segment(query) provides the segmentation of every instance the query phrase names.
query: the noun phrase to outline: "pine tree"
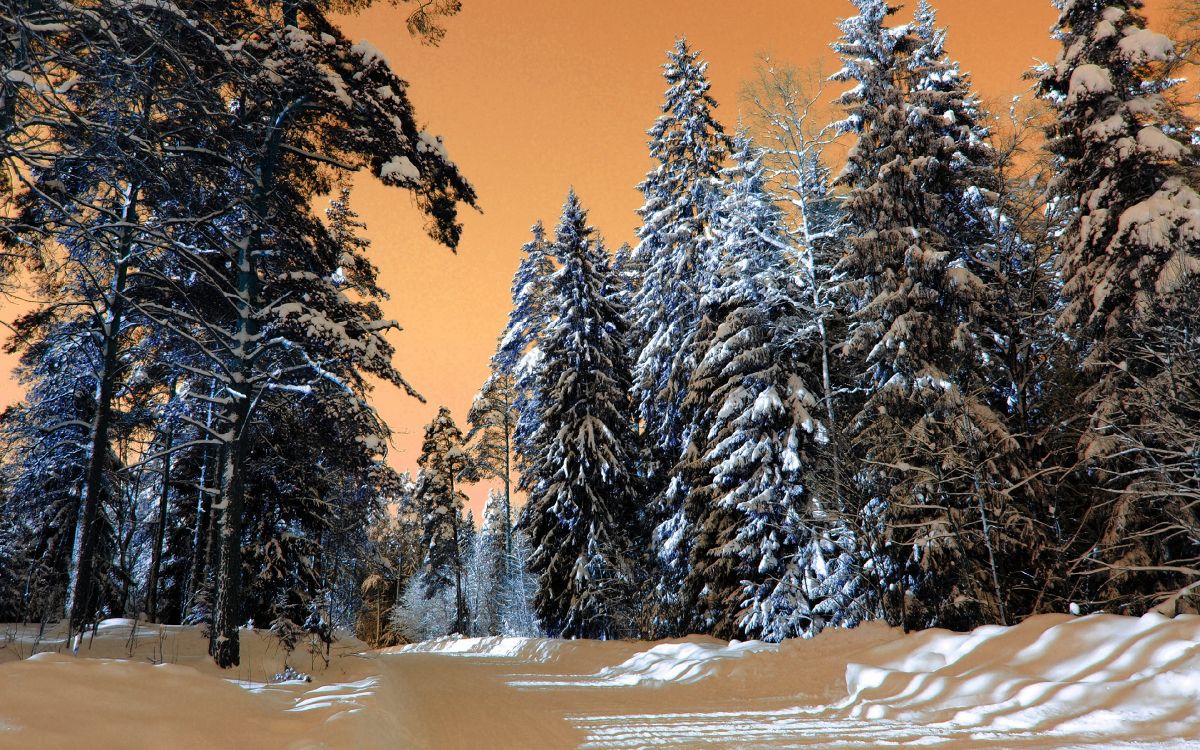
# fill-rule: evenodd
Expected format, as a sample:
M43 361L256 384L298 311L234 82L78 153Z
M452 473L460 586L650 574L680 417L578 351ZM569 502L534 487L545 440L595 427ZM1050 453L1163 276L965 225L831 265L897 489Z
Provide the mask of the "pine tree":
M552 276L552 302L558 315L542 335L542 363L536 388L542 409L534 442L537 448L532 489L520 523L534 546L529 570L538 577L537 612L547 631L557 637L612 637L630 634L632 594L636 579L634 542L636 482L634 470L633 422L629 409L629 369L626 351L624 311L615 304L612 292L617 282L573 190L567 197L553 247L561 268Z
M1081 402L1087 420L1079 434L1078 459L1095 483L1095 495L1075 514L1089 543L1076 570L1096 578L1089 596L1101 607L1127 607L1134 613L1193 584L1195 575L1184 572L1200 555L1195 539L1200 525L1194 502L1200 482L1194 459L1197 396L1200 392L1195 322L1200 267L1200 197L1194 189L1196 157L1191 141L1192 125L1166 93L1177 82L1164 77L1175 56L1170 39L1147 28L1140 0L1119 0L1103 4L1056 2L1061 14L1054 31L1063 48L1057 60L1040 71L1040 93L1056 109L1047 146L1057 159L1053 195L1074 209L1060 240L1058 270L1063 280L1057 326L1074 344L1086 383Z
M441 141L418 129L403 83L371 45L350 43L316 6L287 7L279 17L272 6L261 9L257 23L237 27L227 43L240 47L238 87L227 134L229 167L245 167L217 193L223 204L237 209L225 215L222 235L203 238L222 256L217 270L227 268L234 273L208 279L214 288L231 289L222 325L203 328L202 349L212 354L207 370L220 383L223 399L213 437L229 436L220 463L219 534L212 653L221 665L236 664L240 598L240 541L243 535L249 458L255 447L255 407L264 391L303 398L318 388L340 389L361 399L367 372L412 392L392 366L377 309L371 302L356 302L343 290L342 255L354 249L331 242L311 215L310 194L321 185L316 172L332 164L351 169L368 168L386 184L409 190L430 220L427 228L433 238L453 247L461 230L455 218L456 204L473 202L473 192L449 161Z
M466 437L470 459L469 473L475 482L485 478L502 482L501 506L495 510L501 520L498 528L505 550L511 549L512 523L512 482L513 436L518 416L515 405L516 393L513 376L494 370L475 398L468 414L468 421L471 427Z
M423 525L419 498L416 493L423 480L423 471L418 471L418 476L414 481L408 472L401 473L394 502L396 508L395 519L399 537L403 542L398 550L397 564L400 578L406 579L414 575L424 561L424 552L420 542L423 532Z
M223 67L212 39L194 30L194 18L175 8L105 3L95 8L60 6L41 24L25 26L20 52L7 76L6 112L12 119L5 131L5 157L11 169L30 175L30 181L10 205L15 210L4 238L30 259L51 302L23 319L15 346L24 349L52 339L72 339L73 358L58 358L56 365L75 368L58 376L89 381L93 391L82 412L47 414L48 399L19 412L53 431L49 441L78 441L80 449L66 468L79 474L77 508L60 505L71 551L65 604L70 625L77 628L97 614L102 580L97 546L108 531L104 502L121 496L113 456L122 434L130 429L127 396L141 386L128 382L139 356L133 351L148 324L138 309L160 257L164 227L192 216L183 196L213 172L201 159L170 150L170 144L198 141L219 98L210 83ZM25 373L32 381L46 376L45 370L31 365ZM41 391L61 408L68 400ZM57 426L68 421L76 426L64 430Z
M420 546L420 528L400 520L409 513L412 506L412 481L406 473L399 476L385 504L396 506L395 514L383 513L376 516L367 532L370 547L365 576L358 583L362 604L356 611L353 626L355 636L374 647L394 646L398 641L397 634L392 630L389 613L399 603L401 594L408 579L416 568L408 564Z
M786 345L792 356L819 369L810 384L820 404L821 445L803 474L807 492L818 497L802 520L809 530L808 541L788 563L805 582L804 587L811 609L804 622L795 621L807 635L827 626L852 626L877 616L878 596L867 572L866 535L858 530L864 506L861 487L854 481L857 464L848 438L849 420L857 410L862 395L856 391L854 373L839 349L848 325L842 273L837 267L845 246L845 221L823 153L833 140L834 126L816 118L824 83L818 72L777 65L768 58L759 67L759 78L748 86L744 95L750 105L749 124L763 152L763 178L781 208L795 258L798 322Z
M350 43L326 15L328 3L167 4L29 5L46 24L3 35L5 49L22 50L5 68L4 158L11 171L46 183L14 202L5 245L48 250L34 259L49 268L75 264L87 270L52 317L28 321L31 334L62 334L83 323L93 330L86 340L99 354L77 359L95 372L95 395L83 414L88 446L71 469L81 474L76 546L72 623L92 617L102 555L93 554L109 512L119 531L115 551L119 567L128 568L143 538L131 522L143 472L116 472L121 465L139 466L137 441L125 440L122 431L171 398L163 384L179 388L197 407L187 411L194 435L172 437L183 470L201 480L196 511L175 509L193 532L193 551L180 555L186 541L174 533L160 543L179 592L213 614L212 654L222 666L236 665L242 610L270 606L269 585L282 585L289 560L302 579L316 574L302 565L313 539L282 533L289 522L315 529L312 498L377 470L387 434L366 402L369 375L407 389L390 362L392 351L375 299L383 295L361 245L353 240L353 215L336 207L327 225L313 215L313 199L351 170L368 169L384 182L413 193L434 239L453 247L459 238L458 203L474 203L473 191L450 162L440 139L419 130L403 83L371 45ZM328 421L346 445L280 442L278 424L312 435L308 419ZM413 30L437 37L436 15L453 7L422 5ZM339 513L365 508L354 491L338 492ZM126 575L114 606L126 608L133 593ZM172 512L164 463L160 510ZM90 308L98 314L70 322L65 312ZM288 468L296 468L306 485L287 487ZM110 478L128 478L130 485L109 493ZM261 574L244 588L245 569ZM147 387L147 373L168 376Z

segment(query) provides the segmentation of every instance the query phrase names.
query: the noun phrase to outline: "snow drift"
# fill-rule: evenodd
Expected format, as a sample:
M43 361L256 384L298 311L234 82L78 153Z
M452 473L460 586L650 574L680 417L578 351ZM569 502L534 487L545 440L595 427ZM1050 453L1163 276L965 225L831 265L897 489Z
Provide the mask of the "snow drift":
M932 631L917 633L867 654L864 663L848 665L846 680L849 695L844 705L849 717L896 720L933 725L1007 731L1030 731L1058 735L1093 734L1137 737L1164 733L1200 739L1200 639L1200 617L1147 614L1139 619L1101 614L1082 618L1055 615L1035 617L1014 628L984 627L967 634Z

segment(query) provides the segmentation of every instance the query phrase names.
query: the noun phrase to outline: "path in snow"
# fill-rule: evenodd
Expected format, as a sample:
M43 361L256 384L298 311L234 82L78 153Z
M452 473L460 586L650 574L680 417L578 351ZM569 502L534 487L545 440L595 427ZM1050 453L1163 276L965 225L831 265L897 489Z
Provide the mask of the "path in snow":
M878 624L780 644L730 643L699 637L656 643L565 641L538 639L444 639L378 652L355 653L363 646L346 637L327 668L315 670L313 683L264 684L283 662L277 642L265 632L243 631L244 665L236 674L214 668L197 629L107 621L80 659L63 652L62 640L40 640L36 657L29 632L10 626L0 644L0 749L257 747L296 750L383 748L390 750L525 750L649 748L875 748L924 746L976 750L1040 748L1200 748L1200 616L1198 617L1038 616L1012 628L986 627L964 634L933 630L906 635ZM291 662L302 669L321 663L296 653Z

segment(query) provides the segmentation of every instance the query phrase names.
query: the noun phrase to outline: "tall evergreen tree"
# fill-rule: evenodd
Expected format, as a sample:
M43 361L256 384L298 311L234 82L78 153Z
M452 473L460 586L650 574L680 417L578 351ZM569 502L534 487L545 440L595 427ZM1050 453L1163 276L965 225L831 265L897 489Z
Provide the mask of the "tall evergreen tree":
M464 561L462 553L464 527L463 512L465 496L456 486L456 481L467 463L463 445L463 437L447 408L443 406L427 427L418 463L422 470L415 493L422 517L422 546L425 554L422 564L423 597L430 599L449 589L453 589L455 616L451 632L466 633L468 622L464 584Z
M1058 199L1071 205L1074 213L1060 240L1059 270L1063 281L1058 327L1075 345L1087 386L1081 400L1087 423L1079 430L1078 459L1095 483L1097 495L1077 515L1087 545L1076 569L1096 580L1088 596L1104 607L1127 607L1136 612L1195 583L1188 571L1200 557L1196 501L1200 478L1194 459L1200 372L1197 368L1196 309L1200 299L1200 197L1195 190L1196 153L1191 141L1192 125L1166 93L1177 82L1163 76L1175 57L1170 39L1147 28L1140 0L1117 0L1105 4L1055 2L1061 13L1054 31L1063 48L1057 60L1040 71L1040 93L1055 109L1056 117L1047 134L1058 172L1052 188Z
M63 467L79 474L74 489L43 487L53 493L77 492L76 507L51 501L67 514L58 516L71 550L65 605L71 626L78 627L98 612L99 586L97 545L106 532L105 499L115 498L114 446L131 425L119 402L129 394L129 376L138 372L134 347L148 324L136 305L146 299L149 273L162 256L165 226L192 217L185 196L214 173L205 160L174 150L178 144L199 141L220 101L212 84L227 67L213 39L195 29L196 18L175 7L107 3L91 8L62 5L36 25L16 24L26 34L16 67L8 72L7 113L13 118L4 132L8 168L27 177L15 200L6 242L37 251L32 260L49 302L21 320L14 346L22 349L55 339L72 342L73 359L57 358L54 366L72 368L58 377L88 382L93 393L85 402L73 401L84 411L47 413L52 400L61 408L72 402L39 389L39 398L17 414L35 419L51 431L50 442L80 444L73 461ZM25 375L31 383L45 376L45 370L31 361Z
M699 360L684 403L701 417L677 473L691 490L684 503L684 521L695 533L681 597L695 610L690 628L724 637L780 638L805 632L812 615L804 568L797 559L813 535L805 523L813 499L802 477L810 469L818 431L817 400L807 384L817 373L810 362L798 360L787 347L799 323L790 247L780 212L765 189L761 156L744 137L738 140L734 166L727 170L728 193L715 212L714 234L718 259L712 289L702 298L696 340Z
M884 538L878 542L888 620L911 627L963 627L1004 619L1004 580L989 551L1005 539L998 517L1007 517L1006 483L1013 481L1016 445L1002 417L989 407L979 342L988 335L987 315L991 293L975 251L989 240L987 213L995 175L981 114L966 80L942 51L942 33L933 26L932 10L923 2L913 27L889 28L884 22L895 10L880 0L855 0L861 14L842 23L843 37L834 47L846 63L835 79L857 82L841 99L848 115L840 127L859 136L840 181L849 188L846 204L850 248L843 262L855 307L845 348L863 367L861 383L867 395L850 428L865 469L859 474L881 520Z
M573 190L567 197L553 247L561 268L552 277L552 302L558 315L542 335L543 362L536 387L542 410L534 442L537 448L533 486L520 523L534 546L529 570L538 577L537 612L548 633L560 637L612 637L632 634L632 591L637 582L636 551L632 536L636 527L633 423L629 406L629 368L626 350L627 323L612 294L617 281Z
M631 349L635 354L632 395L643 434L643 460L640 472L646 484L650 522L659 527L655 536L663 567L659 598L668 603L660 628L672 629L669 603L686 559L686 530L679 512L686 489L670 486L670 470L680 458L691 432L691 422L683 407L687 386L697 362L693 338L698 319L698 306L711 278L711 249L707 239L713 208L719 197L719 173L728 152L728 140L714 113L717 103L709 93L707 66L682 38L669 53L663 74L668 84L661 115L649 132L650 155L656 164L639 187L646 200L639 212L643 222L637 233L639 241L627 264L642 274L634 288L631 324Z

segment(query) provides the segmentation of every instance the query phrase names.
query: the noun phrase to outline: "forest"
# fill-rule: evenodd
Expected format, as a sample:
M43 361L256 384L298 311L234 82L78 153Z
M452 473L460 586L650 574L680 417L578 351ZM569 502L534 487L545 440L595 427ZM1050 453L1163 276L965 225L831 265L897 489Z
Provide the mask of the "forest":
M661 113L651 128L636 243L611 248L589 221L584 199L568 186L560 217L534 223L511 286L512 310L463 428L444 406L426 428L415 475L388 464L389 428L370 401L381 386L422 398L395 367L377 268L351 197L349 175L362 170L415 201L431 237L453 251L478 197L437 136L422 128L400 76L373 46L348 40L333 15L365 8L371 0L100 0L0 2L0 194L3 291L37 301L9 326L23 399L0 415L0 622L66 624L75 635L111 616L204 626L217 665L239 664L239 626L269 628L289 652L305 633L327 644L340 627L377 646L451 634L654 640L695 633L775 642L878 620L910 630L1010 625L1042 613L1196 613L1200 608L1200 136L1187 80L1200 37L1200 2L1178 3L1175 40L1148 27L1141 0L1056 0L1058 57L1027 73L1037 99L991 113L948 49L932 2L917 0L906 22L887 0L848 0L833 48L842 66L830 77L765 62L747 88L737 129L722 126L703 55L681 37L666 55ZM412 36L436 45L459 2L401 0ZM494 486L479 525L466 509L466 484Z

